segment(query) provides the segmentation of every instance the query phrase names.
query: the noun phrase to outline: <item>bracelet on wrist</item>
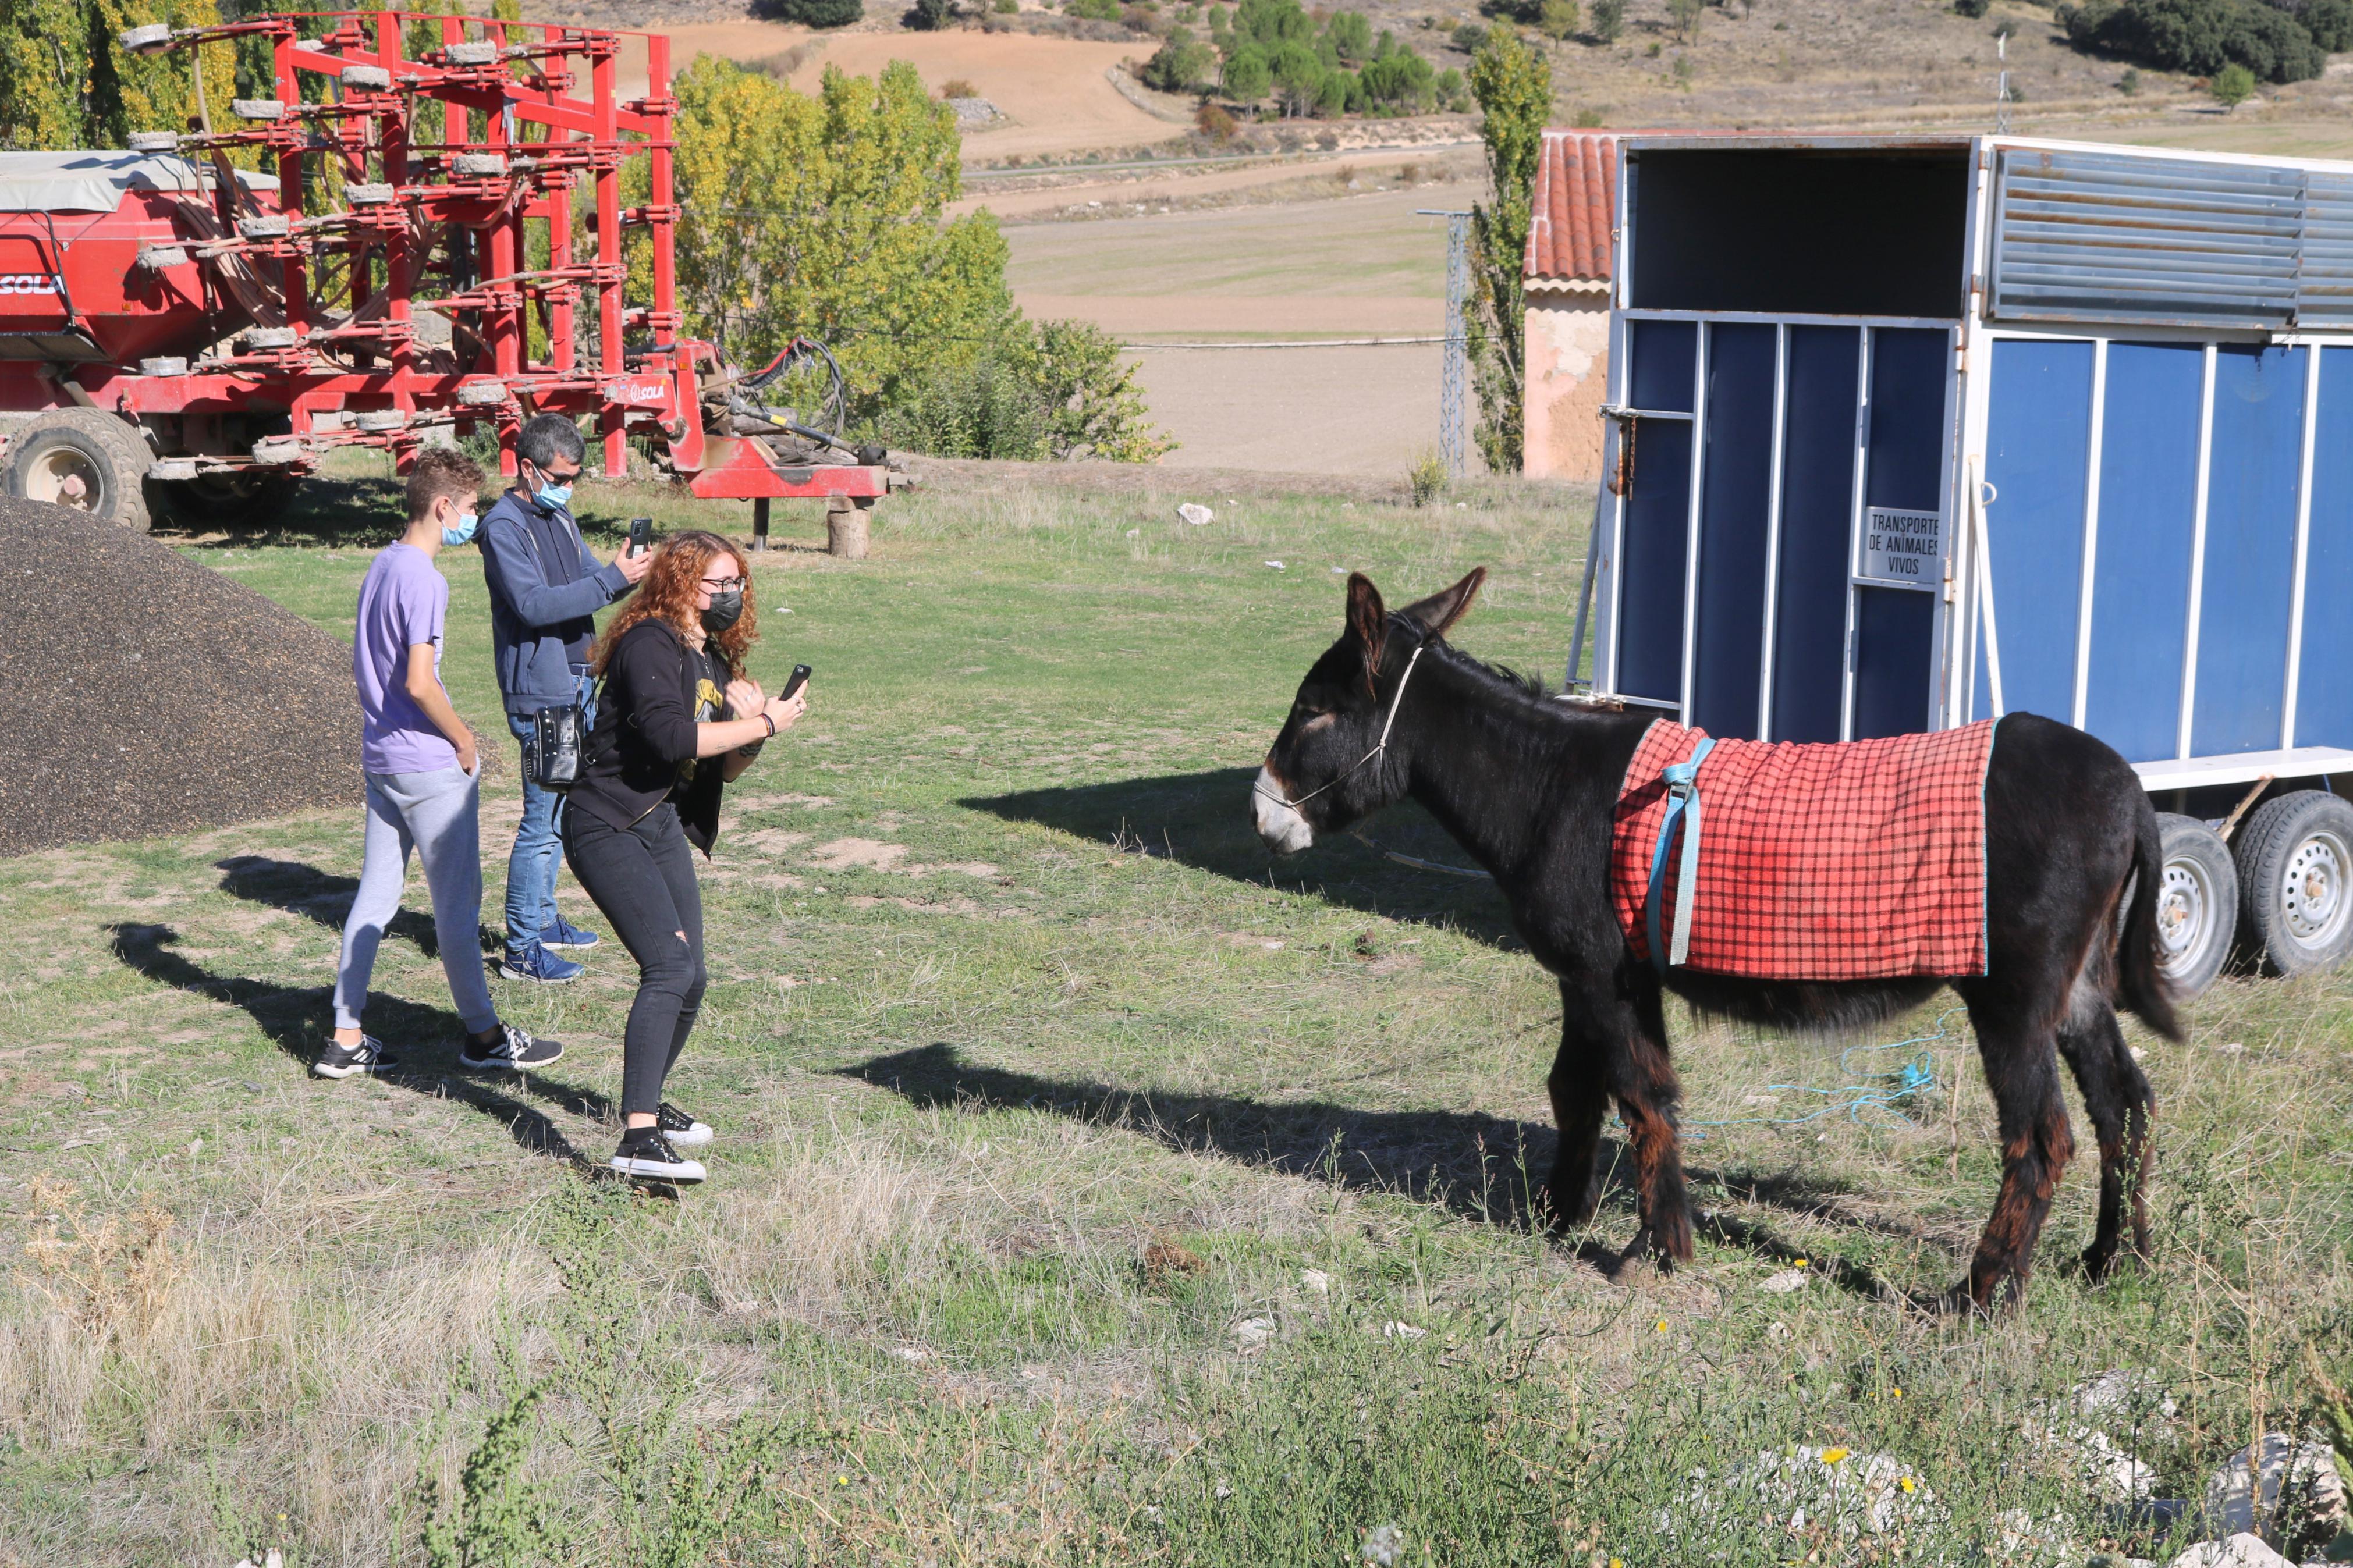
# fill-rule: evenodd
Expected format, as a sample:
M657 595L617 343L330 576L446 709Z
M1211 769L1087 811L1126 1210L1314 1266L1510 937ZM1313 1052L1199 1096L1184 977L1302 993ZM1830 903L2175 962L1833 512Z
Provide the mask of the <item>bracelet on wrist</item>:
M764 711L759 715L766 725L768 738L773 738L776 731L776 725L772 716Z

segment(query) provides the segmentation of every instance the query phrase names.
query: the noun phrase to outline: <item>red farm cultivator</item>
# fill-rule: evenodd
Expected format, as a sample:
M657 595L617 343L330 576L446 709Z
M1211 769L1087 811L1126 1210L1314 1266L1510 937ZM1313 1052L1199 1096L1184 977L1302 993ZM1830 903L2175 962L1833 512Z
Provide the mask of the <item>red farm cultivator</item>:
M883 453L841 444L839 373L819 344L800 342L757 375L730 376L709 344L684 338L676 299L669 39L646 34L643 96L621 98L622 33L375 10L277 16L199 29L133 28L121 41L140 53L267 43L275 96L200 110L187 131L137 133L128 153L0 153L0 413L23 416L4 458L8 490L144 526L153 501L194 520L257 520L337 446L383 448L403 468L435 430L495 430L508 471L519 423L543 410L594 418L608 475L625 473L635 437L700 497L752 499L760 536L772 498L827 499L841 536L863 543L864 510L892 485ZM831 431L760 405L763 390L799 364L829 375ZM643 231L635 282L623 247L630 230ZM269 174L232 166L250 148Z

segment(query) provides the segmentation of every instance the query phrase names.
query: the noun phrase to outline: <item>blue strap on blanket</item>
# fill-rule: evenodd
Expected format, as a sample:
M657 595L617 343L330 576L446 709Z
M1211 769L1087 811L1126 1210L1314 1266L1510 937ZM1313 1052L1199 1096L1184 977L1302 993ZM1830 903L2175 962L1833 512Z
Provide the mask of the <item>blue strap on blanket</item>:
M1648 945L1653 966L1663 975L1671 964L1680 966L1686 963L1696 885L1702 816L1695 774L1715 742L1714 738L1702 738L1687 762L1667 765L1662 772L1669 798L1654 851L1646 900ZM1679 872L1672 954L1662 940L1662 903L1665 868L1679 823L1688 812Z

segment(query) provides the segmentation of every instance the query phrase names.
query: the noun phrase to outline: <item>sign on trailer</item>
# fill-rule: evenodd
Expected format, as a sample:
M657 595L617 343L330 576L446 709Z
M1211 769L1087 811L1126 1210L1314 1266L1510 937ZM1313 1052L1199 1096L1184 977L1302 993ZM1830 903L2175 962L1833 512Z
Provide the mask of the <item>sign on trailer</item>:
M1942 555L1942 518L1940 512L1910 510L1875 506L1868 509L1862 576L1872 581L1932 589L1939 579L1936 565Z

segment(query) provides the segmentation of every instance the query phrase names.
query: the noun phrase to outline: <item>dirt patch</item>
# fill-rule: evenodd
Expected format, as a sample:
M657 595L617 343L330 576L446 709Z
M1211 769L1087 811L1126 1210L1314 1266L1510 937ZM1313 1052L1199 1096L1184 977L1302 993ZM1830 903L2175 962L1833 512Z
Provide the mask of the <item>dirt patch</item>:
M146 535L59 507L8 500L0 503L0 659L11 679L0 683L0 855L81 841L147 837L361 800L357 707L347 649L304 620ZM83 606L61 598L60 571L97 597Z
M906 853L906 846L860 837L844 837L822 846L811 854L811 860L822 868L835 870L863 868L881 871L893 870Z

